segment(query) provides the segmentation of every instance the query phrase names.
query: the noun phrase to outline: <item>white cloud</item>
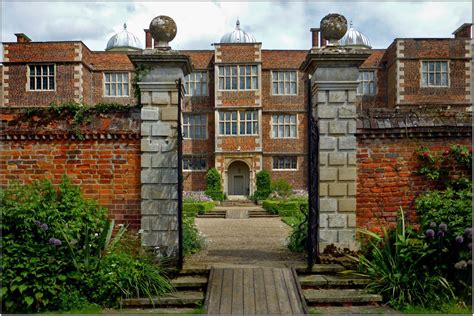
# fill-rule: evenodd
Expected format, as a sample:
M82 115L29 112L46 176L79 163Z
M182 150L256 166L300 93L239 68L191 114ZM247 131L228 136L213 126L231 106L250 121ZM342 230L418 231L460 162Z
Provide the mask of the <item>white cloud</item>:
M463 23L471 20L471 2L294 2L212 2L66 2L2 2L2 41L15 41L14 33L23 32L36 41L63 40L81 40L93 50L103 50L109 38L116 32L121 31L123 23L127 22L128 30L137 35L144 45L144 28L148 28L150 20L157 15L170 15L178 24L178 35L171 45L177 49L212 49L211 43L218 42L223 34L233 30L237 17L241 22L241 27L255 36L257 40L262 42L264 48L277 49L308 49L311 43L310 28L318 26L321 19L326 14L336 12L341 13L354 22L354 26L367 35L375 48L385 48L397 37L452 37L451 33Z

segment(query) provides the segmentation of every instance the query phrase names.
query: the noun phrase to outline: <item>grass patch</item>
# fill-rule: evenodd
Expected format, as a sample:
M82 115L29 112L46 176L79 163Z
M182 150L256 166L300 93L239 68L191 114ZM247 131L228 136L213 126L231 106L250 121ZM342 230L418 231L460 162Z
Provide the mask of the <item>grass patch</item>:
M401 310L402 313L407 314L467 314L472 315L474 311L473 312L472 306L466 305L464 303L454 302L449 302L442 305L435 309L428 309L416 306L409 306Z
M296 217L292 216L288 217L281 217L281 219L283 222L291 227L300 223L300 219Z

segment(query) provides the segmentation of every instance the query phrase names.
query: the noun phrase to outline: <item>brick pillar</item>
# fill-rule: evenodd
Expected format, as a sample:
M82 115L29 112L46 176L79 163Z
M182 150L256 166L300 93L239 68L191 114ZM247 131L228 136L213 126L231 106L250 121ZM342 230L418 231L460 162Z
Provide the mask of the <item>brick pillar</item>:
M317 121L320 138L319 147L320 164L319 169L319 196L320 225L319 232L319 245L321 252L328 244L333 244L339 247L358 248L355 237L356 215L356 136L356 112L355 99L358 75L358 67L370 54L366 51L360 51L348 50L341 47L337 49L329 48L313 49L308 56L303 67L305 71L311 75L311 94L313 113Z
M183 79L191 71L189 58L172 51L161 52L157 51L152 54L129 55L135 66L142 66L147 69L146 73L138 84L140 90L142 107L141 114L141 204L141 211L142 247L153 248L157 255L177 259L179 247L178 220L178 149L177 145L178 111L178 88L175 81L179 78Z

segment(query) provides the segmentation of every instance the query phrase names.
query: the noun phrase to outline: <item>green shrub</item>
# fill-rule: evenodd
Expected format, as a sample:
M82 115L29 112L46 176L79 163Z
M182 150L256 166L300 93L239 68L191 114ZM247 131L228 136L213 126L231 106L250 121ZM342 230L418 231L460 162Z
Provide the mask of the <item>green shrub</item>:
M277 196L287 199L291 194L292 192L292 186L284 179L277 179L279 180L272 181L271 184L271 191L277 194Z
M261 200L267 199L271 192L271 182L270 175L267 170L262 170L256 173L256 190L253 196L254 201Z
M301 210L298 216L293 218L297 219L292 226L292 232L289 238L288 247L291 251L296 252L305 252L307 248L308 228L308 205L302 205Z
M287 217L292 216L297 217L301 217L301 213L300 208L302 205L307 207L308 201L305 200L301 201L288 201L270 200L266 200L262 202L262 207L269 212L273 214L277 214L282 217Z
M445 223L449 226L449 234L454 236L464 234L464 229L468 226L472 226L472 193L471 188L460 190L455 190L451 188L448 188L444 191L437 191L437 190L426 193L417 198L415 203L421 226L425 230L431 228L430 225L433 222L438 224Z
M59 187L55 188L48 180L37 181L29 185L13 185L0 191L1 204L0 209L2 219L1 226L3 234L2 241L2 290L1 295L3 312L26 313L47 311L76 309L95 304L111 306L142 284L147 284L148 291L155 296L162 293L154 289L169 288L169 282L160 279L159 283L153 281L156 273L161 273L157 266L148 266L145 274L140 272L145 268L139 265L143 262L143 257L129 255L127 260L112 262L114 256L124 256L123 248L119 246L126 229L122 226L112 239L112 232L114 225L107 220L106 210L98 206L95 201L83 198L78 187L73 187L65 177ZM120 271L128 280L120 279L116 282L105 282L103 278L108 277L108 271ZM142 296L148 293L139 291Z
M217 169L216 168L212 168L210 169L209 169L206 175L207 187L205 194L215 201L222 201L225 199L224 194L221 189L221 177Z
M195 224L194 217L189 216L185 215L183 218L183 246L185 255L189 255L194 253L202 249L204 245L204 238L200 235L198 230Z
M429 247L425 239L419 237L416 231L406 226L402 210L395 230L390 231L384 230L383 237L368 231L360 231L369 238L368 242L371 252L354 259L360 263L360 271L372 279L368 286L368 290L382 295L385 301L389 301L391 305L398 309L402 309L409 305L428 307L438 305L453 298L452 288L449 283L437 270L436 264L431 261L431 256L436 250Z
M187 202L183 203L183 213L189 216L193 217L207 213L207 212L215 207L215 203L213 202Z

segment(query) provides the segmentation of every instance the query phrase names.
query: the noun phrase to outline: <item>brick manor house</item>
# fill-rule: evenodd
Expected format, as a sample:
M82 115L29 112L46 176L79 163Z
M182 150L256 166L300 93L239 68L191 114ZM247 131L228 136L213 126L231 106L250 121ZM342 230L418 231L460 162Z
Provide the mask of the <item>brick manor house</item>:
M193 72L184 79L186 92L182 117L184 191L204 191L206 186L205 175L209 168L216 167L222 175L224 192L231 196L251 195L255 190L255 176L258 171L264 169L270 172L272 179L284 178L296 189L306 189L307 175L307 120L308 98L307 77L301 69L309 50L279 49L275 50L262 49L262 43L241 29L238 20L234 31L224 35L210 50L188 50L179 52L191 57ZM1 108L46 107L52 102L60 103L74 100L88 104L107 103L136 104L132 83L135 69L127 54L142 50L140 40L125 28L108 41L106 51L91 51L82 41L58 41L50 42L32 41L23 33L16 34L17 42L3 43L4 56L1 72ZM389 109L426 107L443 108L449 107L462 111L470 111L472 96L470 88L471 76L471 23L465 23L455 30L453 38L396 38L387 49L372 49L366 36L351 26L341 41L341 45L368 50L371 54L359 68L359 86L356 96L357 109L361 112L375 108ZM311 29L311 41L308 37L308 49L327 45L318 29ZM153 47L151 33L145 29L145 48ZM342 164L355 165L356 157L344 156ZM356 126L349 123L341 133L356 133Z

